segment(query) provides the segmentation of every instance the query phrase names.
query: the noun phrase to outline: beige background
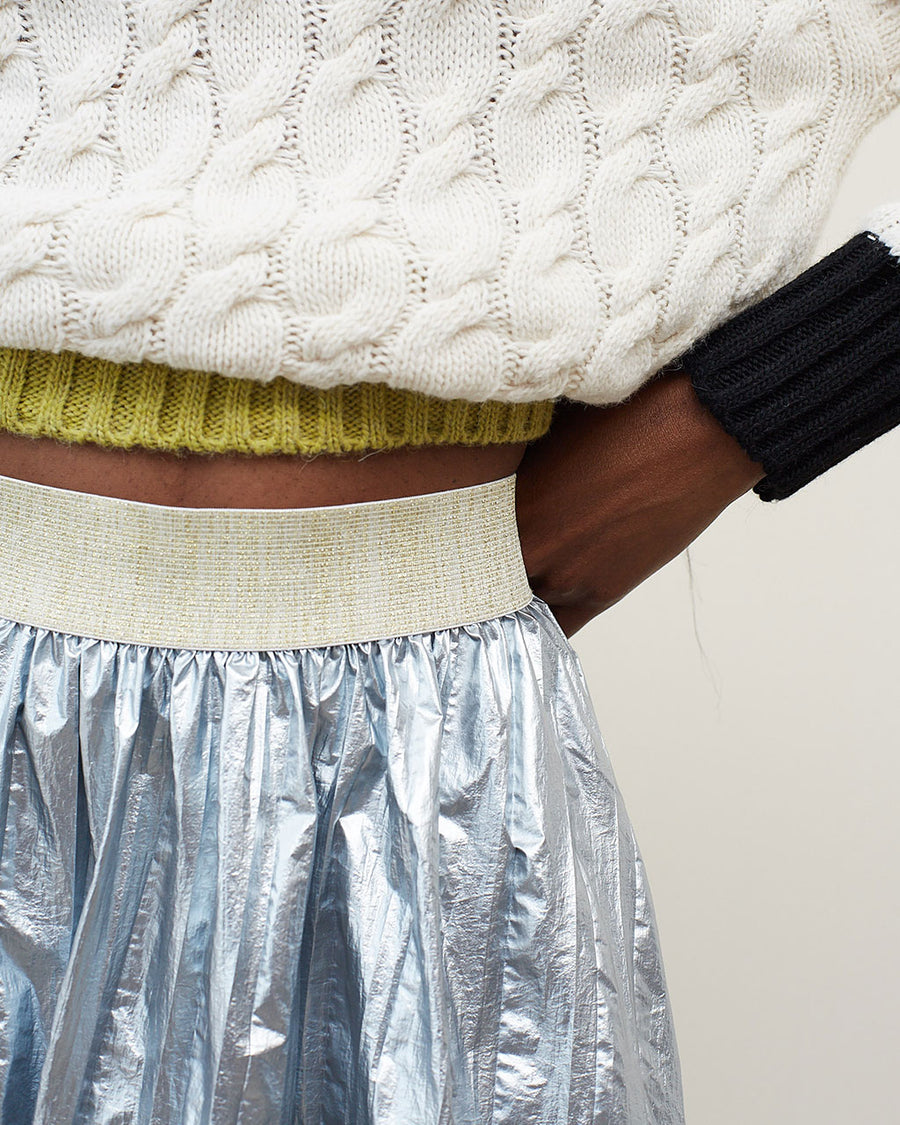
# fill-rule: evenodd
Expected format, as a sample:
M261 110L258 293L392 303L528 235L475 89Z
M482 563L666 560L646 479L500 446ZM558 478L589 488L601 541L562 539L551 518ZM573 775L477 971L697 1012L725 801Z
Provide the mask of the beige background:
M682 1064L688 1125L889 1125L900 1120L900 875L900 712L898 686L900 675L900 428L782 503L764 504L751 494L734 504L683 556L574 637L617 776L646 862L657 912ZM846 240L875 206L900 199L900 114L895 113L865 139L848 171L819 250L823 254Z

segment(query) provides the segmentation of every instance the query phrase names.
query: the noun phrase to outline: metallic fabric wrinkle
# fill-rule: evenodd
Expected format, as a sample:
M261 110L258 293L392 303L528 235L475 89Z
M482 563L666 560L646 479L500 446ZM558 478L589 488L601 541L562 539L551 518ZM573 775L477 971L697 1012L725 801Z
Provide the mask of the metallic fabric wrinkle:
M388 639L283 651L199 651L90 639L0 620L0 1125L682 1125L683 1116L678 1058L649 887L576 657L545 604L536 597L524 608L478 623Z

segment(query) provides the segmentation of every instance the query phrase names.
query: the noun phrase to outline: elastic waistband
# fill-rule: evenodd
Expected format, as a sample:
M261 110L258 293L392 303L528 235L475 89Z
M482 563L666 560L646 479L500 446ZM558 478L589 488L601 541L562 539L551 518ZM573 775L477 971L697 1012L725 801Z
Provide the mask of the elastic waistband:
M0 477L0 617L79 636L161 647L230 651L294 649L396 637L482 621L523 608L532 598L521 554L515 515L515 475L488 484L397 499L304 509L215 509L160 506L76 492Z

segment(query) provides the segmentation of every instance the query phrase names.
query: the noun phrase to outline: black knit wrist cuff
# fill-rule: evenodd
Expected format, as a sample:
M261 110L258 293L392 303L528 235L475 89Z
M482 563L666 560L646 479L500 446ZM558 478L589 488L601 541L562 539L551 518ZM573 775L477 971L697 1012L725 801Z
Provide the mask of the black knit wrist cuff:
M713 331L684 355L684 365L699 399L767 474L753 489L764 500L783 499L900 422L900 261L873 233L861 233L810 268L792 282Z

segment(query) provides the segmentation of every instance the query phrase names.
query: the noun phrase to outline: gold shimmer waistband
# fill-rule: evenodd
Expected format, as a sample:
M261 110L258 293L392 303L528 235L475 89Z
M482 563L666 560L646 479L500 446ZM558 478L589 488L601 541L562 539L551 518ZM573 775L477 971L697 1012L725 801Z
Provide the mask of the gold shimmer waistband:
M65 633L161 647L213 650L293 649L400 636L485 620L523 607L532 597L522 559L515 516L515 476L482 485L399 499L303 509L212 509L159 506L58 489L0 476L0 617Z

